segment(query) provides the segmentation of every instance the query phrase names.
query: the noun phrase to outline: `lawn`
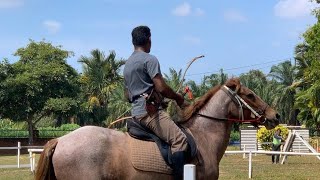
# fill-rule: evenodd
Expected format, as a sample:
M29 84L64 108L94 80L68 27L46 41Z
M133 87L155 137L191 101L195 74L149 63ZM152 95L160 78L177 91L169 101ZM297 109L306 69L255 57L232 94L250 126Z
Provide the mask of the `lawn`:
M8 169L4 168L0 168L0 180L32 180L33 178L32 171L31 173L30 168L23 168L17 169L19 168L12 168ZM0 156L0 165L16 165L17 163L17 156ZM20 160L20 164L29 164L30 162L29 155L27 154L25 155L21 155Z
M252 179L271 180L284 180L288 179L293 180L316 180L320 179L320 160L313 156L292 156L288 157L287 163L283 165L275 164L271 164L271 156L265 155L259 155L255 156L253 154L253 168ZM224 156L220 164L220 180L235 180L248 179L248 158L244 159L243 160L242 155L228 155ZM31 173L29 168L21 168L19 169L16 168L12 169L0 169L0 180L33 180L33 174ZM7 164L16 164L16 156L0 156L0 165ZM28 163L29 159L27 155L25 155L21 158L22 164Z
M252 159L252 179L275 180L288 180L286 179L295 180L320 180L320 160L313 156L290 156L284 165L276 164L271 164L271 156L267 155L260 155L254 156L253 154ZM228 155L224 156L220 164L220 179L225 180L231 180L248 179L248 158L243 159L242 155Z

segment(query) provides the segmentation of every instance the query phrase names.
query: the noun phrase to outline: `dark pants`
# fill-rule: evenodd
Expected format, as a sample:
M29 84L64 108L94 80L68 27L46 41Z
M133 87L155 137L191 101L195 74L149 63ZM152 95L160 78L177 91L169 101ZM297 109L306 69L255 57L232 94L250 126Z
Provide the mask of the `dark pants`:
M279 159L280 155L278 154L273 154L272 157L272 163L279 163ZM280 148L281 144L277 145L274 145L273 143L272 147L272 151L280 151Z

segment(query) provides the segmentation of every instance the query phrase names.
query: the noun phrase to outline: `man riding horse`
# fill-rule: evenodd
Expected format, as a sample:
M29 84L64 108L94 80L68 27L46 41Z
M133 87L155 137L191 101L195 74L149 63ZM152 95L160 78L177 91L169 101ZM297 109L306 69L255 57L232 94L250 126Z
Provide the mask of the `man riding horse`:
M184 104L184 99L182 95L178 94L169 87L165 82L161 74L160 65L158 59L154 56L149 54L151 49L151 34L150 29L146 26L138 26L132 30L132 42L134 46L134 51L126 62L124 69L124 75L126 90L126 96L132 105L131 113L134 119L142 125L152 131L156 135L170 145L172 154L171 159L172 160L175 179L182 179L183 171L183 166L185 163L187 147L188 145L186 136L174 122L166 112L161 104L164 97L175 100L181 108Z

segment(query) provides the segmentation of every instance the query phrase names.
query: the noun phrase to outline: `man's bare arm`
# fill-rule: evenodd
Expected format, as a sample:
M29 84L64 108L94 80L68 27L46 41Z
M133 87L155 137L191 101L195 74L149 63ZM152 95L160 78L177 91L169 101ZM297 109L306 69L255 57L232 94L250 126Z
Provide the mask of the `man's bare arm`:
M177 93L170 88L165 82L161 74L158 74L152 79L155 86L155 90L161 94L163 96L170 99L174 99L180 107L184 102L184 100L183 96Z

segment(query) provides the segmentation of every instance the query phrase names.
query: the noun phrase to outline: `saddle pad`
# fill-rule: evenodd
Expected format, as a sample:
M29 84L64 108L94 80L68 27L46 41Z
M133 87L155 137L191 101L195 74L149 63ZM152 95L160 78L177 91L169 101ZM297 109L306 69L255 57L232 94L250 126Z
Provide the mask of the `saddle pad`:
M133 138L132 137L128 135L130 145L131 153L131 160L133 167L139 170L143 171L156 172L166 174L172 174L172 170L166 163L162 157L156 143L148 141L143 141Z

